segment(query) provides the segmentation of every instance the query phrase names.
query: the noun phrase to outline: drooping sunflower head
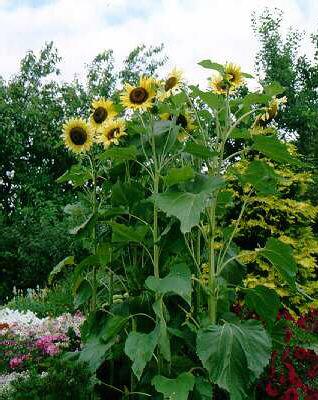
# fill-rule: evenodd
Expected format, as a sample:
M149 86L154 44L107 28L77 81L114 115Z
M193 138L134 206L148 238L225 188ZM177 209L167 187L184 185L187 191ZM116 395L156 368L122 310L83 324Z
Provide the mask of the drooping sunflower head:
M169 74L164 82L164 89L166 92L180 88L181 85L183 81L183 75L182 71L175 68L169 73Z
M187 140L189 136L187 132L188 132L192 131L195 127L193 119L188 111L183 112L185 113L180 113L179 115L175 116L176 120L176 125L180 127L181 128L179 134L178 132L177 139L181 142L183 142ZM163 120L173 120L174 116L174 115L168 113L164 113L159 116Z
M76 153L83 153L89 151L93 143L94 139L94 134L92 129L86 121L80 118L74 118L67 121L63 126L63 130L62 137L66 147L70 150Z
M155 81L151 78L141 77L139 82L139 86L133 86L127 83L124 90L121 95L121 101L124 107L134 110L146 110L152 107L152 103L155 96Z
M119 139L124 136L126 135L125 130L125 123L123 119L117 119L115 120L110 120L104 123L101 128L96 138L96 142L103 144L104 148L108 148L109 146L113 144L118 145L119 143Z
M116 116L117 112L115 110L113 102L109 100L106 100L103 98L99 99L92 102L92 112L90 118L90 122L92 126L93 127L98 130L104 122L108 119L110 119Z
M227 63L224 68L225 78L229 83L230 84L230 88L233 90L237 88L242 85L244 81L242 72L240 66L236 65L232 63Z
M274 98L270 101L268 106L265 110L265 112L257 116L254 122L253 127L254 128L265 128L277 115L280 106L286 103L287 100L285 96L281 98Z

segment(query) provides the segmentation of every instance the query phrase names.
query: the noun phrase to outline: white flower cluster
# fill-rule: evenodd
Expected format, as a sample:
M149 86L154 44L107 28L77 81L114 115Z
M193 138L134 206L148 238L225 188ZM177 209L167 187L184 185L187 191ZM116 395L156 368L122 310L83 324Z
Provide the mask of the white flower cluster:
M56 318L47 317L42 319L38 318L32 311L20 312L16 310L12 310L8 308L5 308L0 310L0 325L8 324L8 327L0 329L0 336L9 332L22 338L26 338L30 337L37 338L47 335L55 335L66 334L69 328L73 328L77 336L80 336L80 327L84 320L83 314L79 313L73 315L66 313Z

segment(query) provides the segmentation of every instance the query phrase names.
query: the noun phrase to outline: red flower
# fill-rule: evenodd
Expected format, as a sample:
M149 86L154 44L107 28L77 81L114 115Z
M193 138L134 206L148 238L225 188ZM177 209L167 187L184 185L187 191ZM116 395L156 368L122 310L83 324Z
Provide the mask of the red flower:
M281 399L284 400L298 400L299 398L298 394L296 389L292 387L287 390Z
M306 391L306 393L305 400L318 400L318 391L314 389L307 388Z
M289 357L290 349L288 348L286 348L283 353L281 358L282 362L285 362Z
M285 366L288 370L288 379L290 383L296 387L302 387L303 383L302 382L296 373L295 369L293 365L289 363L285 363Z
M265 391L266 389L266 394L270 397L276 397L280 394L279 393L278 389L271 384L272 383L267 383L266 386Z
M318 373L318 364L315 364L313 367L308 370L307 375L308 378L313 379L316 377L317 377Z
M291 329L287 328L285 331L285 337L284 339L286 343L289 343L291 339L292 335L292 333Z
M294 321L294 319L289 312L285 309L281 310L279 310L277 318L279 320L283 318L286 320Z
M282 385L284 385L286 381L284 374L281 374L279 378L279 383Z
M295 347L294 353L294 357L299 360L305 360L310 358L310 352L307 350L299 347Z

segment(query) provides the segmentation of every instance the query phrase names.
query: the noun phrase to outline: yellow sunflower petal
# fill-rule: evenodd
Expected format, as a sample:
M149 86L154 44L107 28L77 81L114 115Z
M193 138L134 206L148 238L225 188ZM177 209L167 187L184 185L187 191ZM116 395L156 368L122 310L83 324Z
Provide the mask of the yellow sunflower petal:
M237 65L232 63L227 63L224 70L226 79L227 79L230 84L232 89L236 89L244 83L243 75L240 66Z
M94 134L92 129L86 121L81 118L74 118L67 121L63 126L63 131L62 136L65 146L70 150L76 153L83 153L89 151L89 150L93 144L94 138Z
M211 79L210 84L212 91L218 94L226 94L230 89L230 85L226 82L221 74L217 74Z
M139 86L133 86L129 84L125 84L124 90L120 96L121 97L121 101L124 107L134 110L140 110L144 111L152 107L154 96L155 98L155 83L153 79L145 77L141 77L139 82Z
M115 117L117 114L112 101L101 98L102 99L94 100L92 103L92 112L90 118L90 122L93 128L97 130L101 127L101 126L107 119L111 119Z
M126 135L125 130L125 121L122 119L118 119L114 120L110 120L103 124L96 138L96 142L103 144L104 148L108 148L109 146L113 144L118 145L119 143L119 139L124 136Z

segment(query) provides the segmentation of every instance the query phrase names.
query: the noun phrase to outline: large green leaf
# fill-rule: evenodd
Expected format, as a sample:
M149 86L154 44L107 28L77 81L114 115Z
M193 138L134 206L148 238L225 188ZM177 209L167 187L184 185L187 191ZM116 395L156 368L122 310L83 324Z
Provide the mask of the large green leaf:
M105 359L107 353L116 342L117 336L122 330L128 320L128 318L117 316L106 317L100 313L96 313L96 317L90 319L88 328L89 332L86 335L87 339L83 348L80 353L79 361L88 363L89 366L92 371L96 371Z
M199 62L198 65L199 65L207 69L210 69L215 70L221 73L222 75L224 72L224 66L220 64L210 61L212 60L207 59Z
M278 176L275 171L273 167L272 167L264 161L258 160L254 160L249 164L247 169L244 174L240 176L240 180L246 183L250 183L255 189L258 194L263 195L268 195L276 193L277 184L278 180Z
M153 276L150 276L147 278L145 283L148 288L159 294L164 295L172 293L177 294L181 297L191 306L191 294L192 290L191 283L191 272L188 267L184 264L178 264L173 267L171 271L166 277L162 278L157 278Z
M202 101L212 109L218 110L222 108L224 105L224 97L220 95L214 93L210 91L206 92L202 91L197 87L195 86L191 86L192 93L195 97L199 97Z
M194 178L195 174L194 170L189 166L184 166L186 167L176 168L171 168L168 172L168 173L164 178L165 181L168 186L172 186L181 182L183 182Z
M297 265L293 256L292 252L292 248L288 245L274 238L268 238L265 248L259 251L259 254L270 262L281 276L290 286L295 287L295 281L297 269Z
M155 348L158 342L159 331L157 327L153 331L148 334L136 332L130 332L126 340L125 345L125 352L128 357L133 361L132 369L138 380L140 380L142 374L145 367L148 362L152 359Z
M272 97L275 96L276 96L285 92L285 89L280 83L276 82L272 82L272 83L263 87L264 93Z
M228 323L221 325L212 325L205 329L199 331L197 339L197 353L203 365L208 372L213 382L230 393L231 400L241 400L246 399L249 387L260 375L269 361L271 352L271 341L268 335L259 321L249 320L238 324Z
M183 192L167 192L169 193L164 193L153 196L156 206L163 211L169 216L174 216L180 220L181 224L181 229L182 233L190 232L191 228L198 225L200 221L200 213L204 210L208 196L206 193L198 193L198 194Z
M245 303L249 309L254 311L261 317L269 324L272 325L276 320L280 305L280 301L278 296L275 290L260 285L246 290Z
M139 243L143 242L144 239L148 231L148 227L147 225L143 225L129 226L115 222L110 222L110 224L112 228L112 241L115 242L135 242Z
M156 391L163 394L164 398L176 400L187 400L190 391L192 391L194 386L195 380L194 376L189 372L185 372L181 374L175 379L170 379L160 375L155 376L152 380L152 385L154 385Z
M207 199L212 196L214 191L224 185L224 179L217 177L213 177L198 174L193 181L194 182L186 183L187 187L187 191L181 192L168 192L155 195L152 198L158 208L164 212L169 216L174 216L179 219L181 226L181 232L184 233L189 232L191 228L198 225L200 221L200 214L205 208Z
M48 283L51 284L58 274L60 274L62 270L66 267L70 265L74 265L75 264L74 260L74 256L69 256L65 258L56 265L51 272L48 278Z
M213 387L210 382L209 382L205 379L199 376L198 375L195 379L194 398L194 400L211 400L213 397Z
M91 297L93 292L91 284L85 279L79 283L75 293L74 302L74 307L77 308L84 304L88 302L88 301Z
M254 139L253 149L260 152L269 158L278 162L282 163L286 163L299 165L303 164L299 160L293 157L289 152L286 144L280 141L276 136L272 136L256 135Z
M219 154L215 151L210 150L209 148L201 144L199 144L192 142L188 142L185 147L183 151L196 157L198 157L207 160L207 159L211 159L218 155Z
M77 226L69 230L69 233L73 235L78 235L76 234L82 233L87 230L90 226L92 221L93 221L94 214L90 214L86 219L84 222Z
M132 160L135 160L137 156L137 148L134 146L131 146L127 147L113 147L103 152L99 157L100 160L105 160L109 159L118 161L120 162Z
M81 186L85 183L90 179L91 179L91 173L89 169L80 164L75 164L66 172L55 181L58 183L62 183L71 182L75 188L79 186Z
M126 183L122 183L118 181L112 186L111 195L111 201L112 205L116 207L121 206L129 206L129 207L138 202L144 198L144 191L142 187L139 182Z
M170 341L164 314L164 307L165 307L162 296L153 304L153 309L155 313L157 318L158 336L158 345L160 352L167 362L171 363L171 354Z

